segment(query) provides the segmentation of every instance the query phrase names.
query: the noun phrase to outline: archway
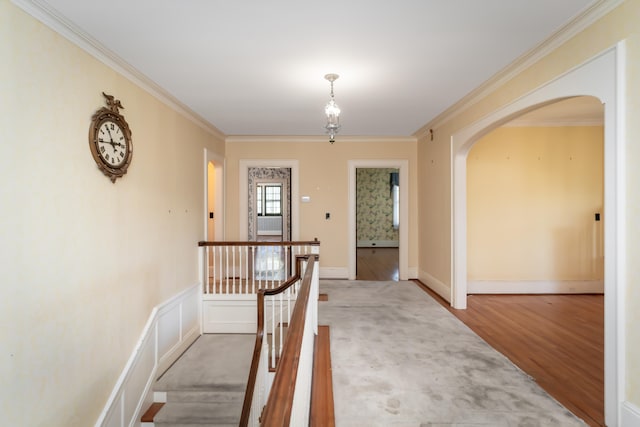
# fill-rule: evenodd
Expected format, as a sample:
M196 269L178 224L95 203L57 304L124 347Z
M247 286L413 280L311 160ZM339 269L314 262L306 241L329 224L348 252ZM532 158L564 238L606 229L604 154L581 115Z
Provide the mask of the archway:
M623 128L622 123L623 112L618 110L624 106L624 84L623 73L624 43L614 47L584 64L487 116L452 136L452 205L453 211L452 240L453 256L452 260L451 295L452 307L460 309L466 308L467 288L467 259L466 176L467 154L476 141L499 126L524 113L563 99L583 95L596 97L603 103L605 112L604 125L604 209L607 215L604 231L606 237L604 251L605 255L604 276L605 300L605 418L608 425L617 425L624 387L624 380L618 358L621 354L622 338L621 332L624 307L617 296L624 293L623 282L620 277L624 272L624 224L623 219L624 193L620 191L624 178Z

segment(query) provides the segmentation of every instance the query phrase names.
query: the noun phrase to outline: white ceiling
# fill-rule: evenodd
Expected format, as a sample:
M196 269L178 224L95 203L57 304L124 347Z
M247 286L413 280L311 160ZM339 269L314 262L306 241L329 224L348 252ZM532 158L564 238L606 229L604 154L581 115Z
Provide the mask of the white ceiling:
M33 0L32 2L49 10L75 32L87 37L101 49L107 49L227 135L323 135L323 110L329 94L329 84L323 77L327 72L341 75L335 83L335 99L342 110L340 135L379 136L409 136L472 90L519 57L535 47L597 1L591 0L399 0L394 2L378 0L323 1L277 0L268 1L230 0Z

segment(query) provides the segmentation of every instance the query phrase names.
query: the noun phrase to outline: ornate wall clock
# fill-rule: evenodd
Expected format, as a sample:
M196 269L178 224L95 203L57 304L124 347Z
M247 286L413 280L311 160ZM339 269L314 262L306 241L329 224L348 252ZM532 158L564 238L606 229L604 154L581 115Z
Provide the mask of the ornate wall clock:
M116 179L123 176L126 172L131 162L133 149L130 129L119 109L124 109L120 101L102 92L106 100L107 107L103 107L96 111L92 118L89 134L89 143L92 155L100 170L115 183Z

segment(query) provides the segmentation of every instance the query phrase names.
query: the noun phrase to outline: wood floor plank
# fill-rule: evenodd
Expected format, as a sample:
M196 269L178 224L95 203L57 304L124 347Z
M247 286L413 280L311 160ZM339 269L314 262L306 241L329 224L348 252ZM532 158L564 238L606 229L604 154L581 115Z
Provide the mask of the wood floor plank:
M357 248L356 271L357 280L388 281L399 281L399 248L388 248L376 247L374 248Z
M154 421L155 415L161 410L165 403L158 402L154 402L141 417L141 422L145 423L151 423Z
M331 360L330 351L330 335L329 326L318 325L318 334L316 338L313 377L311 396L310 423L310 427L335 427L335 422L333 392Z

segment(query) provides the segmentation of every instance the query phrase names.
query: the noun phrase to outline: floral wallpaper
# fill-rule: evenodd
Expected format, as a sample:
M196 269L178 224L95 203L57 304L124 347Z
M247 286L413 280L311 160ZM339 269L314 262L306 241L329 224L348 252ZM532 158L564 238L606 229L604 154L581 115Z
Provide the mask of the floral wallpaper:
M399 169L375 168L358 168L356 172L357 188L356 186L357 230L357 241L399 241L398 230L393 228L393 202L390 185L390 173L397 173Z
M255 207L255 194L256 184L261 181L278 180L285 180L285 184L283 187L283 194L286 199L287 212L291 205L290 184L291 168L256 168L250 167L248 170L248 222L248 239L251 241L256 240ZM287 223L284 232L283 240L289 240L291 225L291 215L287 214Z

